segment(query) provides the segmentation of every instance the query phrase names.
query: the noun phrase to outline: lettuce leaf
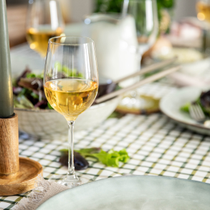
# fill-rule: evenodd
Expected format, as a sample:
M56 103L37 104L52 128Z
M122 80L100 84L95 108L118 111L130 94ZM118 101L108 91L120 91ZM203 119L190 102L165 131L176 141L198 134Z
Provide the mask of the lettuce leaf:
M19 95L21 96L14 97L14 107L17 108L21 108L30 109L34 107L32 103L23 95Z
M77 152L84 157L90 157L95 158L100 162L107 166L114 167L119 167L119 162L125 163L129 160L129 156L126 150L127 149L123 149L119 151L110 150L107 152L101 149L100 151L99 148L84 148L86 149L76 150L76 152ZM68 150L67 149L63 149L59 151L62 153L68 152Z

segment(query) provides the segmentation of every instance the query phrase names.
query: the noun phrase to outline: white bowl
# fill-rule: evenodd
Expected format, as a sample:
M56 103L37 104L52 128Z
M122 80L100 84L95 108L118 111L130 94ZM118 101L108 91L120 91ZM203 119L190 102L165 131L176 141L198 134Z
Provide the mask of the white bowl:
M171 50L167 53L169 54L164 54L160 51L154 51L152 54L153 59L158 61L165 60L173 58L179 53L178 61L175 63L180 64L181 64L182 68L181 67L180 72L184 73L191 76L197 76L205 74L208 72L209 72L210 64L210 57L206 54L194 49L188 48L173 48L173 50Z
M18 119L19 129L20 130L31 135L41 138L49 137L52 138L58 138L58 136L67 136L67 123L64 117L60 114L53 110L41 110L19 109L15 109L15 113L18 115ZM102 122L113 112L119 103L120 97L116 97L105 102L98 104L93 105L78 117L75 124L75 131L83 130L92 127L99 125Z
M44 138L44 137L51 138L56 138L62 136L67 136L67 123L62 115L53 110L39 110L19 109L15 109L15 111L18 115L19 130L34 136ZM44 62L37 53L30 49L28 45L24 44L10 50L11 52L12 74L14 78L20 75L27 65L29 65L29 68L33 70L34 73L41 73L44 67ZM116 97L103 103L96 105L91 106L90 108L80 115L76 121L75 126L76 131L82 130L99 125L102 122L114 111L120 101L120 97ZM78 24L70 25L70 32L74 35L78 35L81 29L82 25Z

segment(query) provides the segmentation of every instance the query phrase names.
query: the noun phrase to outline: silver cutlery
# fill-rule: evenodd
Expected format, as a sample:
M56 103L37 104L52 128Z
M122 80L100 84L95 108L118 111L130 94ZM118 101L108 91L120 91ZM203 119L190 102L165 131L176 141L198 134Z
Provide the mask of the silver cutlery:
M201 107L198 103L192 103L190 106L189 110L191 118L207 127L210 127L210 120L207 120L205 115Z

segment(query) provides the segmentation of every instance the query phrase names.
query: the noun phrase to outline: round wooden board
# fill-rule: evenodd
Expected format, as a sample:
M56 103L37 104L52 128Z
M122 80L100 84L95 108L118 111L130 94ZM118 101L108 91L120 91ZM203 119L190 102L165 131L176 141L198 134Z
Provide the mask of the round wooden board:
M42 175L43 171L42 165L39 163L35 161L28 158L19 157L19 164L20 164L18 172L14 174L6 176L4 175L0 175L0 196L6 196L19 194L24 193L33 189L35 185L35 183L38 177L38 175Z

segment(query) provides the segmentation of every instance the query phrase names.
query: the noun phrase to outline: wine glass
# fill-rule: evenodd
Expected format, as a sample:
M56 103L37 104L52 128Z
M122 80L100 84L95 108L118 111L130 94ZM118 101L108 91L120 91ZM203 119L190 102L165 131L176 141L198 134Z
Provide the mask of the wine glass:
M26 37L31 49L37 51L41 56L43 58L46 56L48 41L51 37L59 36L63 33L64 27L61 11L59 4L57 0L29 0L29 6L28 10L26 27L27 27L26 33Z
M45 65L44 78L44 89L46 97L51 106L58 112L63 115L67 122L69 130L68 135L69 150L68 165L68 171L66 176L62 178L61 183L69 187L73 187L79 185L80 181L75 172L74 161L74 127L75 121L80 114L90 107L93 102L94 101L98 91L98 83L99 85L98 77L97 64L94 43L89 37L70 37L60 36L49 39L48 48Z
M152 47L156 40L158 35L159 29L158 20L157 9L157 5L156 0L124 0L122 16L124 17L127 14L131 15L134 19L135 21L136 31L136 35L138 43L138 52L141 62L141 56L148 50ZM143 108L145 108L145 104L150 104L151 102L148 103L143 99L138 96L137 90L131 92L123 99L121 103L118 107L125 107L120 109L125 110L127 111L125 112L138 113Z
M197 16L199 20L204 21L204 20L208 22L210 25L210 0L200 0L198 1L197 2L196 6L197 12Z
M196 8L197 12L197 18L201 21L203 21L202 27L203 31L202 44L202 49L205 53L209 54L210 50L210 0L197 0Z
M158 34L159 28L158 24L157 7L156 0L131 0L129 1L128 10L128 14L130 14L135 20L137 39L139 46L139 50L142 56L155 42Z

